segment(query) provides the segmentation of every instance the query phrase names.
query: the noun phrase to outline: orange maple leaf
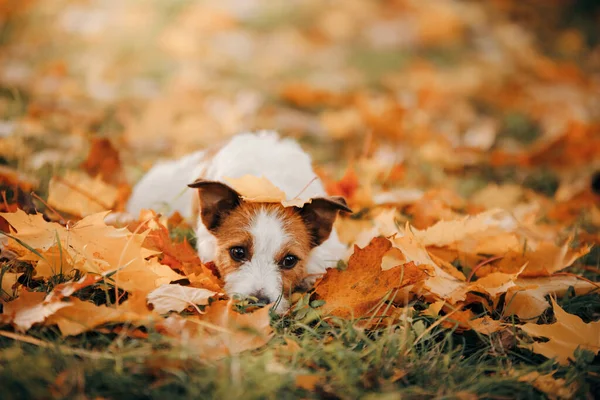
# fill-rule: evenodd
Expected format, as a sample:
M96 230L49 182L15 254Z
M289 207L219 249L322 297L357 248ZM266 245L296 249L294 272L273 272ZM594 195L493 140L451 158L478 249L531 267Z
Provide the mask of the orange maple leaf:
M162 253L159 262L185 274L192 286L209 290L216 292L221 292L223 285L220 279L213 273L212 269L202 263L197 254L187 240L178 243L173 241L170 236L168 229L158 220L158 216L154 214L154 219L145 223L149 226L152 221L152 228L146 237L143 244L145 248L158 251ZM136 224L133 224L130 229L134 228Z
M355 170L352 166L349 166L346 171L343 177L339 181L335 182L331 181L326 183L326 188L327 192L331 195L337 195L345 197L347 201L351 200L358 189L360 185L359 184L358 176Z
M91 141L91 146L86 160L80 165L82 169L86 171L90 176L94 177L100 175L105 182L116 185L123 182L121 161L120 158L119 153L108 139L104 138L93 138Z
M325 313L345 318L359 318L368 314L371 309L379 303L386 293L424 279L428 277L426 271L411 262L400 265L382 272L381 266L383 257L390 249L392 245L388 239L381 237L373 239L369 245L362 249L355 245L353 254L349 260L347 270L341 271L331 268L317 285L316 294L319 298L326 301L322 309Z

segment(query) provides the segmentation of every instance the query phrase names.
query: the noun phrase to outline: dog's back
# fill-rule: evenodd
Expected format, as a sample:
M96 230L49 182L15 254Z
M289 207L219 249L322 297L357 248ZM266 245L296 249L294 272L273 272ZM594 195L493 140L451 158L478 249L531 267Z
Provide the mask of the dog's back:
M208 180L224 182L224 178L238 178L246 175L263 176L286 193L287 198L291 199L299 195L303 198L317 197L326 195L325 190L313 171L310 158L295 141L288 139L281 139L277 133L270 131L263 131L256 133L243 133L234 137L215 153L202 151L191 154L178 160L162 162L154 166L135 187L126 210L136 216L143 209L152 209L168 213L177 211L187 218L191 217L194 191L186 185L201 177Z

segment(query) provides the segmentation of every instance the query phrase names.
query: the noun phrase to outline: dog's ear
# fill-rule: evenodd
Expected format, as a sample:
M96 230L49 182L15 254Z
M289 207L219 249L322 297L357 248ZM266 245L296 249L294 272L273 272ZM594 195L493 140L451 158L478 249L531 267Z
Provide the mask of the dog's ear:
M314 198L311 203L306 204L298 210L312 237L312 244L315 248L329 238L336 218L339 211L349 213L353 211L348 207L344 198L337 196L330 197Z
M220 225L224 217L239 205L241 201L239 193L227 185L220 182L199 179L187 186L198 189L199 202L200 208L200 215L204 224L208 230L214 232Z

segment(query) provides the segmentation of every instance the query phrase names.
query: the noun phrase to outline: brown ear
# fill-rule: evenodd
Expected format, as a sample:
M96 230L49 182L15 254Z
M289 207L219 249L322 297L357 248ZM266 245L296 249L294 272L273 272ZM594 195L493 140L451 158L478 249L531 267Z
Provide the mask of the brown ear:
M352 213L352 210L348 207L344 197L333 196L332 197L316 198L302 207L299 212L310 232L312 236L312 243L315 248L329 238L335 220L339 211Z
M219 227L224 216L225 216L240 204L240 195L230 187L220 182L199 179L187 186L198 189L199 200L201 217L204 224L209 231L213 231Z

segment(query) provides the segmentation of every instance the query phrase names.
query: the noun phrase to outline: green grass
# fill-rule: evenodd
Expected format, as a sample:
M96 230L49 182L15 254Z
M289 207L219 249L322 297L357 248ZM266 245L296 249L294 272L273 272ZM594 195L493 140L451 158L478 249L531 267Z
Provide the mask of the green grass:
M0 389L3 399L42 398L73 398L83 395L90 397L149 399L169 397L173 399L202 398L244 398L248 399L327 398L390 398L468 398L475 395L484 398L545 398L544 394L527 383L518 381L518 377L532 371L554 374L576 384L579 389L577 396L583 397L600 389L600 358L583 351L569 367L561 367L516 345L520 338L511 333L516 331L511 328L488 337L469 331L460 333L454 329L431 327L435 320L414 312L411 323L400 323L378 331L357 329L352 322L331 318L317 319L308 324L296 313L281 319L274 317L272 322L276 335L267 346L258 350L216 361L204 361L188 354L192 353L149 328L148 339L133 339L113 333L107 334L92 332L69 338L62 338L55 328L34 329L28 334L48 344L46 349L0 336ZM599 295L575 297L567 296L560 302L568 311L598 318ZM296 375L316 375L321 378L311 392L296 385ZM297 349L291 353L280 346L294 341ZM591 303L596 307L592 314L586 305Z

